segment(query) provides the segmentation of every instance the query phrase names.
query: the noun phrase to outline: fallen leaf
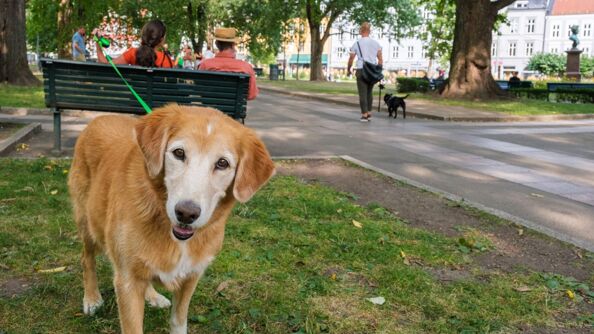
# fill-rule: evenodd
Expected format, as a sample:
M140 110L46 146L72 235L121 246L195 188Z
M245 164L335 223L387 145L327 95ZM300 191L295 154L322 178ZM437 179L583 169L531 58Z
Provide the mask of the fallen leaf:
M355 220L352 220L352 224L356 227L358 228L362 228L362 224L359 222Z
M524 230L521 228L519 228L518 231L518 235L521 236L524 234Z
M583 255L581 251L580 250L576 250L574 251L576 255L579 259L583 259Z
M51 190L50 193L52 195L56 195L58 192L58 190L54 189L55 190Z
M575 298L575 294L574 292L570 290L566 290L566 293L569 298L573 300Z
M75 313L74 316L79 317L83 316L85 314L78 312L80 313Z
M336 273L332 273L331 277L330 275L331 280L336 280Z
M49 165L45 165L44 168L45 170L49 171L53 171L53 166L48 164Z
M38 270L39 273L55 273L64 271L67 267L65 266L61 266L63 267L58 267L50 269L48 269Z
M369 298L365 299L376 305L383 305L385 302L385 298L380 296L378 297Z
M337 213L342 213L342 209L337 209Z
M216 289L217 294L218 293L224 290L229 286L231 281L230 280L226 280L226 281L221 282Z
M62 173L63 171L63 174L66 174L70 171L67 169L63 169Z
M29 145L24 143L20 143L22 144L17 145L17 152L27 150L29 149Z
M516 291L521 292L527 292L532 291L532 289L526 286L521 286L513 289Z
M400 252L400 256L403 258L406 258L406 256L405 252L401 250Z
M544 196L540 194L534 193L529 194L534 197L541 198L545 197Z

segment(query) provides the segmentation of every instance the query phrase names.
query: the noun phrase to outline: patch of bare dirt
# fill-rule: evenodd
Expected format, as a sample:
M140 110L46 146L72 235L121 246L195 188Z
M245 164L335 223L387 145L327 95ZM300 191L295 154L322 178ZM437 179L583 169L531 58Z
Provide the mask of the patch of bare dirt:
M25 278L10 278L6 281L0 282L0 298L12 298L16 297L29 290L33 285L31 281Z
M356 195L358 204L365 205L376 203L395 213L414 227L426 229L451 237L460 237L464 228L476 229L492 241L495 249L474 257L475 262L487 271L498 270L506 272L516 272L524 270L539 272L551 272L576 278L578 280L592 283L594 279L594 261L586 256L587 252L573 246L537 233L530 232L511 223L497 223L459 206L444 198L408 185L404 185L390 178L350 165L346 162L337 160L302 160L293 162L283 162L277 167L280 175L295 175L307 182L318 182L338 190Z

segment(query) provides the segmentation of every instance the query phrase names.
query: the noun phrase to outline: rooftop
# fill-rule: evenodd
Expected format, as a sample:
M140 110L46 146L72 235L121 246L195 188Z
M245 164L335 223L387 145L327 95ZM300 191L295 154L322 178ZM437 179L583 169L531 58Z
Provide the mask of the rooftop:
M564 15L587 14L594 14L594 0L552 0L551 9L551 15Z

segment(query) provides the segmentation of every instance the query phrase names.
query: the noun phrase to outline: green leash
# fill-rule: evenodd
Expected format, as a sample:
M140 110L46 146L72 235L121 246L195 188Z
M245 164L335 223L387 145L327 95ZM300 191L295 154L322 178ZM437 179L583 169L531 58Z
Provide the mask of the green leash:
M138 101L147 113L149 114L152 112L151 108L147 105L141 97L137 94L133 88L122 75L118 69L113 62L111 56L105 53L103 47L109 47L109 41L102 36L99 40L95 34L94 39L96 41L105 57L112 66L121 79L122 79L133 95Z

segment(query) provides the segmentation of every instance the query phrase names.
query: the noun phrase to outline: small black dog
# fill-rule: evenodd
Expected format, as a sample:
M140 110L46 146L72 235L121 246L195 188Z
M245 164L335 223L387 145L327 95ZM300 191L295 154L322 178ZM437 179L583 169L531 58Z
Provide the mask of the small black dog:
M403 97L399 97L392 94L385 94L384 99L385 102L388 107L389 117L392 117L392 113L394 113L394 118L397 118L397 111L399 107L401 107L403 111L403 118L406 118L406 106L405 99L410 95L407 95Z

